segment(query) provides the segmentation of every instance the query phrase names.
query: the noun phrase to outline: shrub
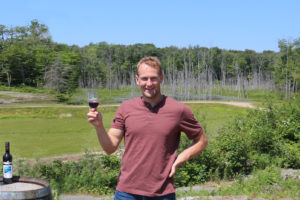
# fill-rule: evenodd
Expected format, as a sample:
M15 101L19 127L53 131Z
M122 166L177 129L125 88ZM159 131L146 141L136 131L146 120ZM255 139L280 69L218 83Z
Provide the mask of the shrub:
M106 155L95 155L86 153L79 162L70 161L66 162L63 162L59 160L56 160L51 163L42 163L38 162L31 168L28 167L28 164L23 161L17 161L17 166L16 174L24 176L29 176L34 177L43 178L49 181L53 189L59 193L66 192L73 192L94 193L102 195L110 193L114 191L117 183L119 174L120 166L120 160L117 156L113 155L108 156Z
M277 199L283 197L289 199L299 199L300 195L300 190L299 192L300 185L300 181L292 178L285 180L282 178L281 173L279 168L271 165L264 170L256 170L251 177L246 177L245 179L241 179L230 187L226 188L222 188L222 190L218 191L218 195L247 195L251 198L252 195L255 199L259 196L265 199Z
M180 167L176 176L177 186L187 185L199 183L208 178L217 180L222 178L229 179L236 177L240 174L246 175L250 173L255 169L264 169L272 164L277 167L294 168L300 168L300 145L299 141L300 135L300 106L299 97L276 107L272 102L267 104L266 109L258 109L249 111L246 117L237 117L230 123L221 129L215 139L211 141L201 155L188 162ZM184 136L181 138L183 146L180 147L180 153L191 142ZM198 170L202 170L201 175L197 174ZM197 177L190 178L190 173Z

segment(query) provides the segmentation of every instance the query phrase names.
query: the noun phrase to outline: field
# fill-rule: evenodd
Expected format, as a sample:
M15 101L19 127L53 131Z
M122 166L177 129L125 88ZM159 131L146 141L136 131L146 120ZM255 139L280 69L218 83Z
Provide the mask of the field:
M178 168L175 177L176 187L189 186L182 190L178 189L177 195L180 200L187 197L191 199L246 199L257 198L294 199L299 197L299 170L294 170L296 174L283 176L281 166L299 169L297 154L299 155L297 143L289 142L288 146L284 145L278 146L274 143L277 156L264 154L255 148L255 141L262 142L261 146L265 146L264 142L273 141L272 133L281 133L281 127L285 127L287 117L290 124L290 134L294 133L292 128L297 126L298 122L294 120L298 104L291 104L296 107L285 107L284 111L275 109L265 115L257 110L249 115L250 106L264 107L263 100L259 98L257 102L211 101L203 101L185 102L192 110L195 116L203 126L211 144L200 156ZM80 90L72 98L70 102L75 105L58 104L53 101L53 94L39 93L22 95L4 91L0 91L0 101L9 102L0 105L0 149L4 149L4 141L10 141L16 169L16 174L44 178L51 183L54 199L61 195L61 199L64 199L62 194L71 194L112 195L118 178L120 161L117 156L106 156L90 153L101 151L94 129L87 121L86 115L89 109L86 103L86 91ZM130 91L125 90L121 92L111 91L99 91L101 105L99 109L103 112L105 129L108 129L118 106L118 102L130 96ZM224 129L220 135L218 129L237 118L245 123L241 127L245 133L251 132L246 141L240 139L240 132L231 124L232 129ZM241 170L247 168L241 164L243 156L253 163L250 178ZM37 162L32 168L26 163L27 158L47 160L47 163ZM68 158L69 162L53 161L57 156L67 155L62 158ZM276 129L268 123L276 116ZM236 174L231 175L230 166L238 166L243 167L234 169ZM280 105L284 103L275 98L275 105ZM84 158L77 154L88 152ZM82 158L77 162L72 162L78 157ZM268 133L271 138L263 138ZM257 140L249 136L258 136ZM284 144L285 140L280 140L280 144ZM284 164L276 164L278 160ZM205 165L209 170L204 171ZM228 151L219 151L224 148ZM241 118L247 114L247 118ZM272 148L273 143L268 144ZM287 150L287 154L281 154ZM245 155L243 149L247 150ZM223 168L226 164L227 170ZM199 192L198 188L202 188Z
M88 106L77 106L47 105L33 104L15 105L10 105L0 106L0 149L4 149L4 141L11 141L11 151L15 158L39 158L69 154L81 153L87 151L101 151L94 129L87 121L86 116L88 110ZM187 104L193 111L196 117L204 127L209 138L214 137L217 133L218 128L225 124L232 118L237 115L246 114L248 108L241 108L233 106L218 104ZM103 114L105 128L109 128L116 110L117 106L110 107L104 106L99 108Z

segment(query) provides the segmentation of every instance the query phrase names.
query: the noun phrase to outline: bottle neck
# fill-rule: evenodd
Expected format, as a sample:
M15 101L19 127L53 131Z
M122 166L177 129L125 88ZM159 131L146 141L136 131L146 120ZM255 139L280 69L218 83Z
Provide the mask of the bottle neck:
M6 147L5 149L6 153L10 153L10 151L9 147Z

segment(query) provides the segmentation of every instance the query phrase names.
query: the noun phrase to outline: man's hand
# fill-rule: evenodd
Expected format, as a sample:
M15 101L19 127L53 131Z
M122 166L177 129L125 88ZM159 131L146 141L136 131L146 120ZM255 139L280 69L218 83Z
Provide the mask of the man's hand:
M171 170L169 174L169 178L172 178L174 175L176 171L177 167L177 165L175 161L172 166Z
M87 113L88 121L88 122L92 124L95 128L99 128L103 126L102 118L102 114L99 112L98 112L96 108L90 108L88 115Z

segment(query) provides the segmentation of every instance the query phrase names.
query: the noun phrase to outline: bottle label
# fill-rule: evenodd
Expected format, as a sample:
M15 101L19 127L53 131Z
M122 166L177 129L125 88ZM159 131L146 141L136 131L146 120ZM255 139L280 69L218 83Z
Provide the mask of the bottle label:
M12 168L12 163L10 162L3 162L3 178L11 178L13 177Z

